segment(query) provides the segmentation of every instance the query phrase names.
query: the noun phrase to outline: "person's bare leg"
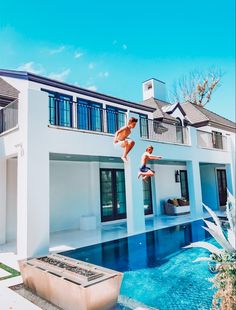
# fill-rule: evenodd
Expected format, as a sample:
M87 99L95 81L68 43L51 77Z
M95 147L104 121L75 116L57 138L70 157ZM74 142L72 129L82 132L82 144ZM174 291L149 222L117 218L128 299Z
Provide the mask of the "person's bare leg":
M142 174L143 175L144 174L140 171L138 174L138 180Z
M128 159L127 158L128 153L129 153L134 146L135 144L135 142L133 141L127 142L129 141L124 141L127 143L125 143L123 156L120 158L125 162L127 162Z
M149 175L144 175L146 176L143 176L142 180L147 183L148 181L147 180L149 177Z

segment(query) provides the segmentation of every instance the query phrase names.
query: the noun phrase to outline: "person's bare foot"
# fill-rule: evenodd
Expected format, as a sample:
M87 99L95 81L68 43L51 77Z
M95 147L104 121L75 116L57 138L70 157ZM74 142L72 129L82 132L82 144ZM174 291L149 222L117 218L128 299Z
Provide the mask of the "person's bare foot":
M145 175L142 179L145 183L148 183L147 178Z
M125 164L126 162L127 164L128 160L127 157L122 156L121 158Z

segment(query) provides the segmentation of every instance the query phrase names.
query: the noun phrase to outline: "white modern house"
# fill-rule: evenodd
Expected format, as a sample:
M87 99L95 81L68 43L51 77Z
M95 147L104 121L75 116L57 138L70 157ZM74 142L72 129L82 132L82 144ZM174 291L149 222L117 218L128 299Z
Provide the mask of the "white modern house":
M202 215L202 201L215 210L222 209L226 202L226 187L235 195L235 123L203 108L189 103L173 105L165 101L165 83L154 79L143 82L143 102L139 103L131 102L64 83L30 73L10 70L0 70L0 244L15 240L17 253L22 257L28 257L44 254L48 251L50 243L50 234L57 231L76 229L93 228L120 221L126 221L128 233L133 234L145 231L145 217L160 216L165 213L165 202L170 198L186 198L189 202L191 215L197 217ZM129 162L125 165L120 158L122 151L113 147L114 132L132 116L137 117L139 121L131 136L136 145L129 155ZM162 160L150 164L156 172L155 177L147 184L137 179L141 156L148 145L154 146L154 153L163 156Z

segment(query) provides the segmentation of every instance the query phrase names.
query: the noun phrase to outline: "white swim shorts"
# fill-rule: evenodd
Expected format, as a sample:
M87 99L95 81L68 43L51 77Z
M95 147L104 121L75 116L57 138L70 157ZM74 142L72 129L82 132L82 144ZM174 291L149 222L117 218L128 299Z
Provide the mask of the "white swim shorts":
M115 148L120 147L121 147L121 146L124 142L125 140L121 141L116 142L118 143L113 143L113 144Z

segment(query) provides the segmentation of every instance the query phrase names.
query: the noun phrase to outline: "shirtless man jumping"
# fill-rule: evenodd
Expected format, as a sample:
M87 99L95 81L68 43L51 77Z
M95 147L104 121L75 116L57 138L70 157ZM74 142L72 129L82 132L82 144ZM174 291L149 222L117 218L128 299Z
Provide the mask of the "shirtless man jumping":
M127 140L127 139L131 132L131 128L132 129L135 127L138 120L137 118L131 117L129 120L127 125L121 128L115 133L114 140L114 145L122 147L124 150L123 154L121 158L124 162L127 162L127 156L128 154L135 144L135 142L131 140Z
M142 178L146 183L147 178L150 177L154 176L155 172L149 167L146 166L147 162L150 160L157 160L162 159L162 156L157 156L151 155L153 151L153 147L151 146L149 146L143 154L141 160L141 165L140 170L138 175L138 179L142 174Z

